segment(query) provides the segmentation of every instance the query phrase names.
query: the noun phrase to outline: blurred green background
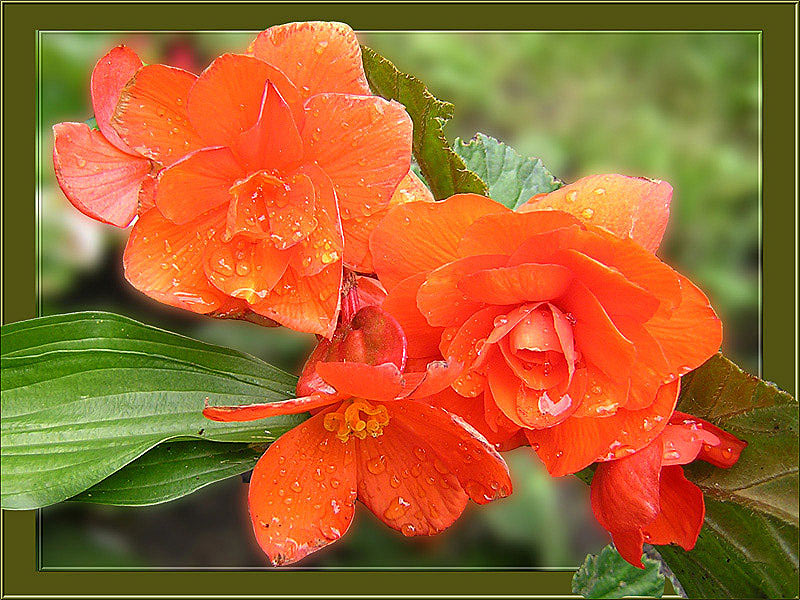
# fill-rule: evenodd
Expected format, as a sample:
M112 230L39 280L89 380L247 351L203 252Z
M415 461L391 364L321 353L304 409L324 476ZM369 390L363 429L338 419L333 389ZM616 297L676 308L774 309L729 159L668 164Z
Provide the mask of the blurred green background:
M745 368L757 373L759 361L759 37L752 33L364 33L359 39L393 61L402 70L420 77L437 97L455 103L456 115L446 128L448 138L470 138L478 130L511 144L522 154L541 157L553 173L568 182L591 173L613 172L669 180L675 190L669 227L660 255L707 291L725 324L724 351ZM199 73L218 53L245 50L253 32L193 34L46 33L41 35L41 216L40 297L42 314L91 309L110 310L214 343L236 347L296 373L313 340L306 335L244 323L204 319L150 301L127 284L122 276L121 255L126 233L92 221L71 207L56 186L52 171L52 124L67 120L84 121L92 115L88 97L89 74L96 60L115 44L123 42L137 50L146 62L165 62ZM550 479L527 449L508 454L516 492L508 499L466 513L451 530L435 538L410 540L380 524L366 509L359 512L346 538L302 564L307 567L574 567L607 541L589 513L587 488L573 478ZM252 541L245 509L245 484L236 479L214 485L183 500L144 509L101 507L67 503L41 511L42 568L141 567L261 567L265 560Z

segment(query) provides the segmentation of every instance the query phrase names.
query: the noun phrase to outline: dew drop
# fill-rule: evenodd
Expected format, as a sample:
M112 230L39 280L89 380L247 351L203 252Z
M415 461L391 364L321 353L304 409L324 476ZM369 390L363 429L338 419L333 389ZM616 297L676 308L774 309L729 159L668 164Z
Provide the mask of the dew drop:
M397 495L390 503L384 513L385 518L394 520L397 519L406 513L410 505L408 501Z

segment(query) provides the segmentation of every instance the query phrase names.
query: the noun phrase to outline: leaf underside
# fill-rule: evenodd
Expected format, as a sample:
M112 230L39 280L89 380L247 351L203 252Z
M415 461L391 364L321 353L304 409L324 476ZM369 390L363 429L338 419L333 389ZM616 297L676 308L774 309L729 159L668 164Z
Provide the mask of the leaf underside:
M604 548L599 555L588 555L573 577L572 592L587 598L620 598L627 596L662 597L666 580L659 570L659 562L648 557L643 557L644 570L631 565L621 557L614 547L609 545Z
M512 147L482 133L478 133L470 140L466 142L456 138L453 149L463 160L467 168L476 173L487 184L489 197L509 208L515 210L535 195L552 192L564 184L546 169L541 159L526 158L517 153Z

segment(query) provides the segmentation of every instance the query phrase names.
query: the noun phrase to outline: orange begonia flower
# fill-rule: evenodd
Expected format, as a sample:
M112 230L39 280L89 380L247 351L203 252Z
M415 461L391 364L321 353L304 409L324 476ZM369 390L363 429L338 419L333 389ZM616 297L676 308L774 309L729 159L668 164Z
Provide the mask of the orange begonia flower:
M329 337L336 326L344 267L364 273L372 268L367 242L370 231L391 204L404 201L394 193L405 177L405 196L425 189L410 172L412 122L401 104L371 95L362 66L360 48L354 32L344 24L313 22L277 26L260 33L246 54L223 54L198 77L184 70L158 64L117 70L95 110L102 134L91 135L107 154L119 142L130 155L124 169L97 151L91 159L112 164L113 170L98 170L125 183L118 194L89 192L89 199L72 192L72 181L88 181L83 173L65 171L65 165L78 160L72 146L60 147L57 138L55 159L65 193L87 214L124 227L136 214L134 178L140 181L154 168L158 179L144 183L154 202L143 203L124 252L125 277L139 290L164 303L196 312L230 316L253 312L292 328Z
M111 124L111 118L124 86L142 66L142 62L135 52L124 46L117 46L98 61L93 70L90 85L91 99L98 131L83 123L67 122L54 125L54 143L53 156L56 178L65 195L74 206L89 217L120 227L127 227L136 215L141 195L145 197L143 202L152 204L152 179L150 175L153 166L150 160L129 147L120 137Z
M663 432L651 443L633 454L618 460L600 463L595 471L591 486L591 501L594 514L602 526L610 532L618 552L630 563L644 569L641 559L643 542L660 545L674 543L688 551L694 547L703 523L705 508L702 490L686 479L681 466L698 458L719 467L727 468L735 464L746 443L703 420L676 411Z
M409 337L409 357L463 363L465 372L435 401L470 421L490 440L506 448L528 440L553 476L571 474L597 461L618 459L648 445L664 430L676 404L680 376L703 363L720 348L722 327L703 292L652 254L659 242L667 219L672 187L664 183L616 175L588 177L530 202L514 212L485 197L465 193L434 204L413 202L392 209L373 233L370 241L376 272L389 293L382 307L399 321Z
M339 326L332 340L322 340L308 361L296 389L299 398L271 404L205 408L204 415L214 420L237 421L310 411L315 415L277 440L257 463L250 482L248 505L257 541L275 566L294 562L343 536L353 519L355 499L359 499L384 523L408 536L436 534L451 525L464 510L468 497L480 505L512 492L507 466L492 445L461 418L427 402L425 398L447 386L454 378L447 364L433 361L414 373L406 359L406 338L396 320L375 305L361 308L347 325ZM361 297L361 305L380 300L371 289Z

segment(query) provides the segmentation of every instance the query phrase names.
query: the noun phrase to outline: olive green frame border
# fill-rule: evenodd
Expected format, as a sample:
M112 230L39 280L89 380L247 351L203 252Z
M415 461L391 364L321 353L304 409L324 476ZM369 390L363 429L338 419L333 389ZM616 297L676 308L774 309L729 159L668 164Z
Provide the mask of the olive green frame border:
M37 30L99 29L142 30L252 29L254 25L318 19L347 21L354 29L519 30L757 30L762 32L763 88L762 355L764 376L794 393L796 382L796 226L797 172L796 95L797 3L523 3L327 3L193 3L133 2L122 3L2 2L3 63L2 305L2 323L34 317L36 308L35 193L36 56L34 51ZM471 571L358 572L350 571L164 572L37 572L36 563L35 511L15 512L3 511L0 598L117 596L230 597L285 596L324 597L440 595L461 596L533 597L569 594L572 572Z

